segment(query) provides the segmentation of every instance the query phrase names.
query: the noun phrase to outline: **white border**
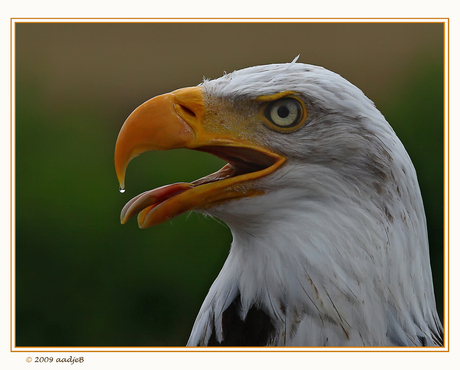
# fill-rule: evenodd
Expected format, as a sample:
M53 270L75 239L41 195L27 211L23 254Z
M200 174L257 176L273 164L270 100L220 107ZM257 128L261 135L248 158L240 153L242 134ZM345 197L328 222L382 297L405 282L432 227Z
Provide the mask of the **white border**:
M337 348L237 348L242 352L251 352L256 350L262 353L251 353L252 359L257 358L257 367L272 368L286 367L286 357L261 357L266 352L284 352L280 355L289 355L285 351L309 352L307 357L295 357L302 362L293 362L299 367L310 366L335 367L367 368L371 365L375 369L387 369L390 365L399 368L423 364L424 369L445 364L446 358L421 356L415 358L411 356L410 365L396 355L387 352L449 352L450 326L449 317L450 269L449 262L450 251L448 242L450 233L449 194L448 171L450 148L449 123L450 113L449 48L449 18L365 18L338 19L334 18L285 18L269 19L247 18L242 19L212 18L183 19L179 18L153 18L149 19L135 18L116 18L112 19L102 18L45 18L37 19L24 17L11 19L11 43L12 47L11 72L15 76L14 43L14 24L18 22L99 22L104 23L119 22L123 23L156 22L268 22L274 23L278 22L347 23L360 22L364 23L385 22L401 23L406 22L445 22L445 83L445 168L445 290L445 348L361 348L357 349ZM97 369L112 365L119 366L131 366L135 363L149 364L155 367L181 368L185 366L190 367L219 369L234 368L235 361L242 361L238 367L245 368L247 358L244 353L221 353L222 349L212 348L201 349L181 347L152 347L146 348L132 347L83 347L61 348L39 347L14 347L14 325L12 341L8 340L10 349L7 356L1 356L9 363L13 363L15 369L34 366L25 362L25 356L32 356L76 357L85 356L85 365L75 364L75 366L83 366ZM13 126L7 141L11 140L11 164L15 164L15 132L14 128L15 116L15 93L14 78L11 76L11 87L10 115ZM9 230L12 246L15 246L15 213L14 200L12 206L8 205L8 211L10 218ZM15 276L15 254L13 248L8 263L13 269L8 269L8 280ZM182 361L172 354L157 352L173 352L177 355L203 352L204 358L197 354ZM14 165L10 167L12 178L11 197L15 200L15 170ZM319 353L310 352L329 352L334 351L334 360L329 357L325 363L325 357L318 358ZM339 352L361 352L361 357L354 357L350 364L350 353L344 354ZM150 353L149 357L132 357L137 353ZM372 358L362 357L364 352L372 352ZM14 304L15 296L10 285L11 298ZM6 343L2 340L3 350ZM2 129L7 128L3 124ZM10 331L8 327L8 339Z

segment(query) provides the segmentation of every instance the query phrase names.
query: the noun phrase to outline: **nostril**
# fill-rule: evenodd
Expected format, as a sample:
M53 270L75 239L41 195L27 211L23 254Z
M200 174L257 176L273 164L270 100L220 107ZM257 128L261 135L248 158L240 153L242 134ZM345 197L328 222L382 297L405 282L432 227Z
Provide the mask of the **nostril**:
M192 110L181 104L180 103L180 107L184 113L190 116L196 117L196 115Z
M180 89L175 91L171 93L173 97L174 105L177 114L187 121L194 122L203 118L204 116L205 106L204 97L201 91L201 87L190 87L188 88Z

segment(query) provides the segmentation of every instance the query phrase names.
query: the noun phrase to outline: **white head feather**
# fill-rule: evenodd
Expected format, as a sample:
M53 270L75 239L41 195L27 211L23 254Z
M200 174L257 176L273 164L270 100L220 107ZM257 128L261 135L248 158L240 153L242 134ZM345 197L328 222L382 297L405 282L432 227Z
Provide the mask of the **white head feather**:
M266 190L264 195L226 202L206 211L228 223L234 238L229 257L203 304L190 337L189 345L206 344L213 331L219 341L223 337L222 314L236 297L240 294L242 320L253 306L269 311L277 333L271 344L297 346L346 346L439 345L442 328L436 311L429 257L426 224L422 200L414 167L400 140L375 106L359 89L338 75L320 67L296 63L250 67L202 84L209 105L217 101L230 102L244 112L244 102L286 90L298 92L310 115L302 129L287 134L260 128L257 140L286 156L289 160L282 168L259 180L259 186Z

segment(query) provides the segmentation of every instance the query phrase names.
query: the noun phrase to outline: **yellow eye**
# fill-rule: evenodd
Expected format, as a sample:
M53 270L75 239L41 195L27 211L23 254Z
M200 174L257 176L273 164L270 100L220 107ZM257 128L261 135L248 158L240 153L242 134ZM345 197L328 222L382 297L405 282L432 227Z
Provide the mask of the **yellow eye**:
M268 125L278 131L292 131L298 128L305 120L306 116L303 105L297 99L289 97L282 98L269 103L265 108L264 115L271 125Z

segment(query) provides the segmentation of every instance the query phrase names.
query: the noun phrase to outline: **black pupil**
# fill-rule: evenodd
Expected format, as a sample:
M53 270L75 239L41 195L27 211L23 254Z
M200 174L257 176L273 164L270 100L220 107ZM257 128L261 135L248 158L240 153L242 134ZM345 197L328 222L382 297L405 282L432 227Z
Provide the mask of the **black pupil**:
M277 109L277 113L280 118L286 118L289 114L289 110L286 106L282 106Z

